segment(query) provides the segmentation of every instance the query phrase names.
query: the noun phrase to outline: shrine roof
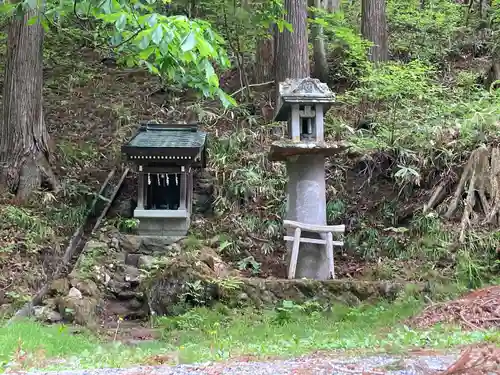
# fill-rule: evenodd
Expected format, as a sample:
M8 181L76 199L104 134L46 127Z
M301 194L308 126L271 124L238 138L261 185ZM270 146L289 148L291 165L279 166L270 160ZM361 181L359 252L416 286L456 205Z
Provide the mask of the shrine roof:
M283 82L279 82L279 99L277 104L278 110L275 117L275 121L287 121L291 114L291 107L293 104L304 105L322 104L325 113L335 101L335 95L329 88L327 84L323 83L317 79L306 77L308 78L292 79L287 79Z
M129 156L173 156L180 157L184 156L190 160L197 156L205 145L207 133L199 131L196 124L142 124L135 136L126 144L122 147L122 151Z

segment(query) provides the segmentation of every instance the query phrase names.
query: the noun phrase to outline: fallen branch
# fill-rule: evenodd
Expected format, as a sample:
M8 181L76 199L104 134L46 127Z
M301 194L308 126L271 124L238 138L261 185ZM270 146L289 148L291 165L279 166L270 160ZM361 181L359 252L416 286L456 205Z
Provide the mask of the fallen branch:
M239 93L248 88L254 87L258 87L267 85L274 84L275 81L273 80L271 81L269 81L261 83L253 84L249 84L248 87L242 87L231 94L230 96L234 96Z
M43 299L50 289L50 285L53 280L61 277L65 274L70 272L71 261L83 247L85 244L85 230L94 217L94 210L99 199L110 182L116 170L114 168L108 175L99 192L94 198L89 207L86 219L74 233L66 249L61 262L51 277L29 302L28 302L11 317L7 323L8 326L20 318L24 318L32 316L34 307L41 303Z
M445 189L449 183L447 179L443 179L437 187L429 200L427 204L424 205L423 212L424 214L428 211L432 209L441 202L443 201L446 194Z

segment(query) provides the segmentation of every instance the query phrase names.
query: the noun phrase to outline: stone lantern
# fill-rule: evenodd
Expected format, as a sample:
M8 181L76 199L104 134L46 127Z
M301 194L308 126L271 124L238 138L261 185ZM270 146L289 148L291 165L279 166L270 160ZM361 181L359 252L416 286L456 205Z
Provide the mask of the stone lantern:
M301 79L289 79L279 84L279 96L277 112L274 121L288 121L288 138L273 142L269 155L271 161L285 161L287 168L288 179L287 190L287 220L309 225L326 226L325 157L332 156L339 152L339 146L327 144L324 139L324 115L335 101L335 96L328 86L316 79L308 78ZM324 246L317 243L300 243L300 250L297 261L296 277L323 280L329 278L328 258ZM316 238L326 240L326 235L304 231L304 234L311 238ZM288 236L294 234L288 229Z

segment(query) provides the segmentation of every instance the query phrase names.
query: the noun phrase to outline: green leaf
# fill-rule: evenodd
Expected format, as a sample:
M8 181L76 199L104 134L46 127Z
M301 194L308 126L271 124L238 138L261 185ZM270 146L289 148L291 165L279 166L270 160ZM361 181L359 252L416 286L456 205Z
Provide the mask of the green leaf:
M127 67L133 67L135 64L135 60L134 56L128 56L126 59L126 63Z
M285 28L290 32L293 32L293 28L292 24L285 21L283 23Z
M123 13L112 13L108 14L101 14L96 17L107 23L111 23L115 22L119 19L122 14Z
M224 107L227 108L238 105L237 104L237 103L234 98L233 98L226 93L221 89L220 88L217 90L217 94Z
M181 50L184 52L186 52L192 50L196 45L196 39L194 33L191 31L183 41L181 46Z
M152 55L156 48L157 47L151 46L143 50L138 54L138 58L142 60L146 60Z
M160 23L160 25L156 25L158 26L153 30L151 37L152 41L157 45L159 45L162 40L163 36L163 27Z
M150 27L154 27L156 25L158 16L157 13L154 13L149 17L147 22Z
M105 0L102 4L101 9L107 14L111 14L112 12L113 7L112 6L112 0Z
M127 23L127 18L125 14L123 12L119 17L115 23L115 28L116 26L117 31L121 32L124 31L125 27Z
M159 70L154 65L149 62L145 61L145 65L148 67L149 71L153 74L159 74Z
M29 25L35 25L33 24L37 23L38 19L38 16L36 15L32 17L27 21L28 26Z
M41 21L40 21L43 28L45 32L49 32L50 28L48 23L46 19L44 18L42 18Z
M205 76L208 83L213 86L218 87L219 85L219 80L216 74L212 65L208 59L204 59L203 62L203 66L205 70Z
M138 47L143 50L147 48L148 48L149 45L151 40L148 34L143 34L143 35L138 44Z

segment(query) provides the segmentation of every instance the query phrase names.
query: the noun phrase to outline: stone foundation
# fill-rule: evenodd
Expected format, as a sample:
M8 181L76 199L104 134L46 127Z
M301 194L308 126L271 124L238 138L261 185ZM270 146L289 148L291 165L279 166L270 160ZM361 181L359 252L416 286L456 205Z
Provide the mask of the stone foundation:
M410 289L414 293L421 293L424 289L423 285L407 284L382 281L373 282L354 280L315 280L261 279L247 278L242 280L239 290L229 293L228 297L233 305L248 304L260 308L273 306L284 300L290 300L300 304L309 301L332 304L339 303L351 306L356 306L363 302L369 303L383 300L394 301L399 294Z
M164 218L156 217L139 217L138 233L142 236L163 236L168 237L175 236L180 237L185 236L188 232L190 222L189 218L181 217L177 218L173 217Z

